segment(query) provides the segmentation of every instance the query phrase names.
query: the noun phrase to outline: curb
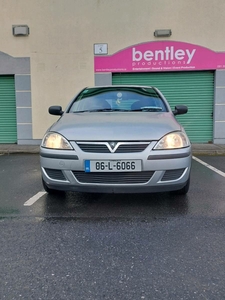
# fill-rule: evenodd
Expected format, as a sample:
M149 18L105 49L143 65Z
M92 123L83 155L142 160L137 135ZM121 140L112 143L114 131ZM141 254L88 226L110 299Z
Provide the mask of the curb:
M194 151L193 149L192 154L193 156L197 155L208 156L225 156L225 151L217 150L198 150Z
M6 148L7 147L1 148L1 145L0 148L0 155L8 154L6 155L13 154L37 154L41 151L40 150L39 146L34 146L36 147L30 146L20 147L18 146Z

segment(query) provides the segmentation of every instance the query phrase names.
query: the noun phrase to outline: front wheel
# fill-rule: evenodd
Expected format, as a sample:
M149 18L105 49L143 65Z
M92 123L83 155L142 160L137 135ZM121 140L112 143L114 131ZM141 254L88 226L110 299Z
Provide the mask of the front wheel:
M42 183L45 191L50 194L56 194L57 192L61 192L54 189L51 189L48 187L42 177Z
M183 188L179 190L174 191L171 193L178 195L186 195L188 193L190 185L190 175L188 179L188 180Z

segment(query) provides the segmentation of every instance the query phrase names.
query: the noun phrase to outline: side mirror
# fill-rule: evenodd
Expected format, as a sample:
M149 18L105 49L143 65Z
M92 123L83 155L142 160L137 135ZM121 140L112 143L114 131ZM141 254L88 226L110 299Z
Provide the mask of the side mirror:
M50 106L48 110L49 114L56 115L62 115L63 114L62 107L60 106Z
M188 111L188 107L183 105L177 105L179 106L175 106L175 110L173 112L174 115L186 114Z

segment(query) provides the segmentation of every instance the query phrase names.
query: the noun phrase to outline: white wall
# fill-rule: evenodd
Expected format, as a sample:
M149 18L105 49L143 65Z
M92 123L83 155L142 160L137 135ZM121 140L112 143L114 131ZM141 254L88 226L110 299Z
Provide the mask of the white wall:
M15 57L30 57L31 71L33 133L33 139L40 139L48 127L56 118L48 114L47 110L50 105L59 104L65 107L67 103L78 90L85 86L94 84L93 59L93 43L108 43L109 54L134 44L155 40L153 33L155 29L172 29L170 40L187 42L204 46L216 51L225 51L225 41L223 37L225 6L225 0L95 0L0 0L0 51ZM27 24L30 29L30 35L26 37L13 37L12 32L12 25Z

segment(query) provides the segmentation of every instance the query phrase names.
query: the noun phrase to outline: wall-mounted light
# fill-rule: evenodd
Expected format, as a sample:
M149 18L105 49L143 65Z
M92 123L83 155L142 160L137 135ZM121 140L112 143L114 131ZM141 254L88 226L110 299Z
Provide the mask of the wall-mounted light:
M172 35L172 33L171 29L162 29L160 30L155 30L154 32L154 36L157 37L168 37Z
M29 27L26 25L13 25L12 28L12 32L14 36L28 36L29 34Z

